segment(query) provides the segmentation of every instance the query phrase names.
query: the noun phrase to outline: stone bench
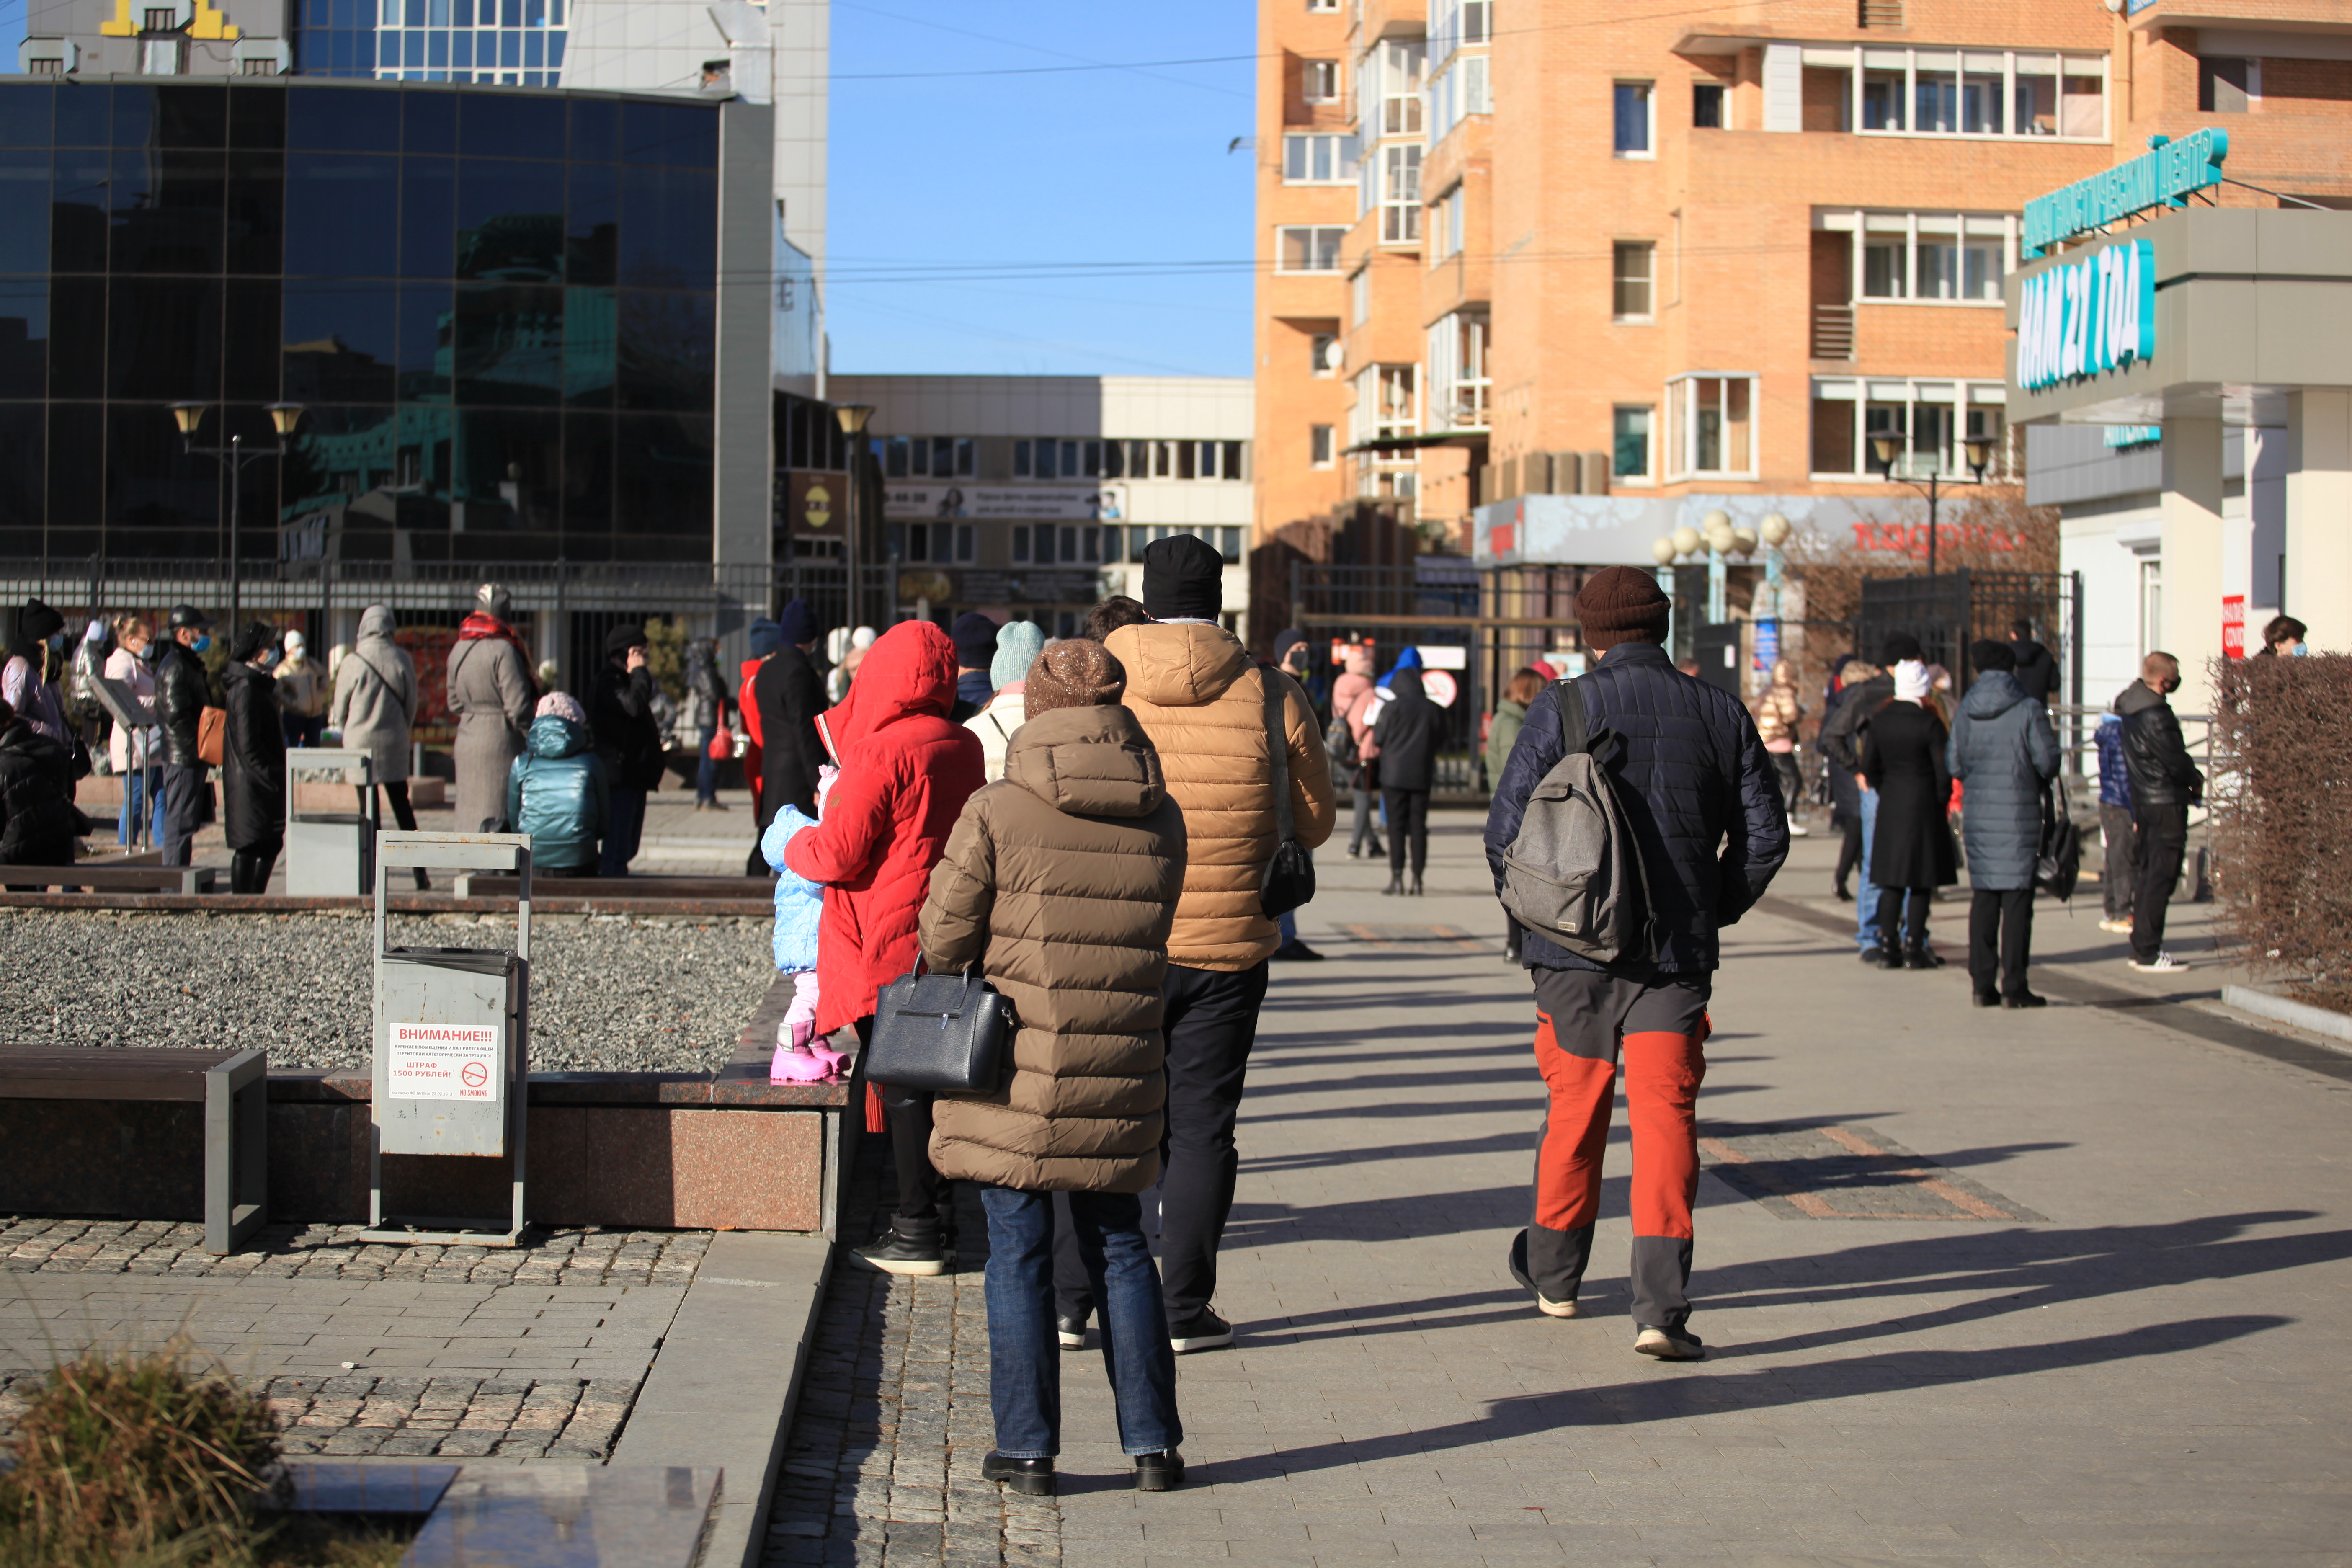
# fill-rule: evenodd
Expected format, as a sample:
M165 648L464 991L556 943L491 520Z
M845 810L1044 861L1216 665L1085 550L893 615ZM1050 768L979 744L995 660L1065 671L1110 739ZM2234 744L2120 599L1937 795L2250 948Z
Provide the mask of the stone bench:
M169 867L117 862L107 864L85 863L58 867L0 865L0 886L14 890L34 890L85 889L91 892L142 892L193 895L213 893L217 878L215 867Z
M0 1146L14 1152L0 1166L0 1211L121 1214L137 1217L190 1218L187 1150L192 1139L201 1147L200 1211L208 1251L226 1255L267 1220L268 1070L266 1052L0 1046Z

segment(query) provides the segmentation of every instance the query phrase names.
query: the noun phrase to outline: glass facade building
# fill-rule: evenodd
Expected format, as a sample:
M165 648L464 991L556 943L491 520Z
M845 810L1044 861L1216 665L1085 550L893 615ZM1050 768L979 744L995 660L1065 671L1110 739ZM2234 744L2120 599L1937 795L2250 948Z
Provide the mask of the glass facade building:
M296 0L296 68L302 75L519 86L559 86L567 37L568 0Z
M722 104L688 100L242 78L171 83L0 83L0 557L217 560L226 552L225 479L215 458L184 454L170 405L207 404L199 445L273 445L269 404L305 406L289 457L247 465L237 530L245 560L711 562Z

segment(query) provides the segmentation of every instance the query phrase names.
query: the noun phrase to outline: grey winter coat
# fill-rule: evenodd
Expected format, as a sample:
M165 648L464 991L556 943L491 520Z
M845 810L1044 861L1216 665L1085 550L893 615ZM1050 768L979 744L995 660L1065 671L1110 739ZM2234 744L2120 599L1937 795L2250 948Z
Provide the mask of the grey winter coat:
M1996 670L1979 676L1961 702L1947 747L1948 771L1964 785L1963 833L1971 887L1987 889L2019 889L2032 887L2039 851L2043 789L2059 767L2060 752L2045 707L2027 694L2010 672Z
M343 746L371 752L374 779L378 784L405 781L410 775L411 733L418 696L417 680L412 657L392 640L394 627L392 611L379 604L362 612L357 642L338 668L329 725L341 733Z
M454 750L456 771L456 832L496 832L506 819L505 804L509 769L523 752L537 698L535 682L520 648L504 637L484 637L457 641L448 655L446 689L449 706L457 721Z

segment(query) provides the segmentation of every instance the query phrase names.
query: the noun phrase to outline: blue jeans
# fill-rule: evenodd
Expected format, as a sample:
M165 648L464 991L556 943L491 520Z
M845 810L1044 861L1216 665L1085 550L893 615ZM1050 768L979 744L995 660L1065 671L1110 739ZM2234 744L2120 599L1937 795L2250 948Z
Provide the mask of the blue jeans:
M118 845L127 848L136 847L142 838L151 845L159 845L162 839L163 804L160 767L131 770L121 776L124 796L118 825Z
M711 747L719 731L716 724L705 724L699 727L699 760L697 779L697 799L698 805L715 801L718 763L711 754Z
M1014 1458L1057 1458L1060 1435L1059 1369L1062 1357L1055 1342L1052 1247L1054 1195L990 1186L982 1191L991 1246L984 1279L992 1362L991 1394L997 1452ZM1173 1450L1183 1437L1176 1408L1174 1364L1159 1280L1140 1222L1140 1203L1135 1194L1074 1193L1067 1194L1072 1230L1100 1312L1102 1352L1116 1404L1122 1450L1129 1456Z
M1859 866L1860 888L1857 899L1857 944L1864 950L1879 945L1878 904L1881 890L1872 879L1872 848L1879 796L1875 790L1864 788L1860 791L1860 814L1862 827L1862 844Z
M628 876L629 865L638 851L646 804L646 791L614 788L609 791L609 815L600 850L598 876L610 878Z
M1277 926L1281 941L1285 947L1298 941L1294 911L1286 911L1277 916Z

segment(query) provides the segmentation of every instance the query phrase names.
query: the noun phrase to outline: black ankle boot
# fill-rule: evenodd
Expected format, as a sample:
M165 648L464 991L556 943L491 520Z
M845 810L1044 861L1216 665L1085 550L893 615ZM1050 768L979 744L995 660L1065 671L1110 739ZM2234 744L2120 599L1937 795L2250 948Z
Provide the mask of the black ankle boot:
M1055 1479L1053 1460L1049 1458L1011 1458L992 1451L983 1459L982 1479L1002 1482L1014 1492L1034 1496L1055 1496Z
M1940 967L1942 961L1932 952L1923 940L1906 943L1902 952L1902 966L1910 970L1931 970Z
M1383 890L1383 896L1400 895L1403 890L1403 886L1402 874L1393 874Z
M1423 876L1417 872L1412 875L1408 890L1409 896L1423 896Z

